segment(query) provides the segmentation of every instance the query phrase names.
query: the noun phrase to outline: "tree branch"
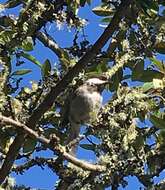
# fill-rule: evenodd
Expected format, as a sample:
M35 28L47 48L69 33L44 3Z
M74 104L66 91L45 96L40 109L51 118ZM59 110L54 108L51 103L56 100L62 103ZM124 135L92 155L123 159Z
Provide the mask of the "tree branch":
M15 8L13 7L20 6L18 5L25 3L21 0L11 0L13 1L9 0L8 1L2 4L0 4L0 8L5 8L3 9L7 8L10 9L11 8Z
M60 82L57 83L56 86L52 87L50 92L47 95L41 104L39 104L37 108L34 111L29 119L26 124L28 127L35 128L35 127L37 123L45 112L50 109L58 95L62 92L73 79L76 76L87 66L88 62L92 60L95 56L101 49L106 43L117 29L120 21L124 16L126 12L128 6L131 4L132 0L123 0L111 21L111 22L100 37L95 43L91 49L83 56L73 68L69 70L69 71ZM19 152L20 147L21 148L25 138L26 138L26 134L18 134L15 139L12 145L10 146L9 151L3 164L1 169L0 170L0 184L4 181L6 177L9 173L14 162ZM74 159L75 164L80 166L84 164L85 163L81 161L81 162L72 156L65 152L64 157L69 161L72 159Z
M12 172L13 170L14 172L22 174L24 171L30 169L32 167L37 165L42 167L43 166L51 164L55 164L56 160L57 159L49 158L36 157L34 158L29 160L25 163L21 165L15 166L12 168Z
M119 8L113 18L111 22L100 37L93 46L78 62L73 68L69 70L67 74L64 76L62 80L58 82L55 86L52 87L50 91L46 96L44 100L38 106L34 111L30 118L28 123L26 124L29 126L33 126L37 123L44 113L50 109L58 95L62 92L73 79L76 76L87 66L88 62L94 58L95 56L106 43L110 38L118 27L118 25L120 21L124 15L126 11L127 6L131 3L131 0L125 0L124 2L123 0Z
M78 159L66 152L65 147L64 147L60 145L56 142L53 142L53 147L52 145L52 141L46 138L42 135L40 135L35 131L31 129L25 125L19 122L7 117L0 115L0 119L1 123L9 124L14 126L23 130L31 137L36 139L40 142L44 144L49 148L60 156L62 156L67 160L73 164L79 167L80 167L85 170L94 171L105 171L106 167L101 165L93 164ZM1 181L1 177L0 175L0 179Z
M70 142L68 143L70 144L67 144L66 148L69 150L74 146L78 144L81 140L85 138L85 135L79 135L78 137Z
M55 41L51 38L42 32L37 32L36 37L37 35L37 37L45 46L49 48L60 58L61 58L63 50L63 49L59 47L56 41Z

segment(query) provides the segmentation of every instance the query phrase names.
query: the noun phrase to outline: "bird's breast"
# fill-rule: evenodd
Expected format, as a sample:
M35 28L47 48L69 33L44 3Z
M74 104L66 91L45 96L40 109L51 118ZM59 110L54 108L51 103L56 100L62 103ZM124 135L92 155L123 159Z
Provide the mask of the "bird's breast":
M85 123L90 122L91 118L93 120L97 115L102 103L102 95L101 97L100 93L96 92L89 93L88 91L83 91L79 93L78 93L74 100L72 100L72 101L70 109L70 114L71 118L77 122L78 123Z

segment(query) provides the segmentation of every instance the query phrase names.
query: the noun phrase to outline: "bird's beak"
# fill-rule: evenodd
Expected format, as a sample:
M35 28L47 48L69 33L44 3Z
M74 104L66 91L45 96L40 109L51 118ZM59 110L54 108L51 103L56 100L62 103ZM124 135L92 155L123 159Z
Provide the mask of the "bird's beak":
M100 83L97 84L98 91L101 92L105 89L105 87L108 83L108 81L106 80L100 80Z
M109 81L104 79L94 78L90 78L92 79L88 79L86 82L90 84L94 84L98 86L100 86L108 84Z
M103 80L99 79L97 82L98 85L103 85L108 83L108 80Z
M101 81L97 84L100 85L105 85L109 83L109 81L107 80L99 80Z
M108 84L109 82L110 81L106 80L102 83L104 84Z

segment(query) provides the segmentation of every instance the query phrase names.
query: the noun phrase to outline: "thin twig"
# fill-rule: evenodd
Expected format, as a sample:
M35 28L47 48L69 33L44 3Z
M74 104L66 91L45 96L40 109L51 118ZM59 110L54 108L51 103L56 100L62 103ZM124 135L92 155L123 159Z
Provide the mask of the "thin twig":
M46 164L49 165L50 163L54 163L56 160L57 159L48 158L36 157L34 158L29 160L25 163L18 166L14 166L12 169L12 171L16 172L17 173L21 173L21 174L26 170L27 170L36 165L41 166L45 166Z
M75 145L77 145L81 140L85 138L85 135L79 135L78 137L70 142L69 143L66 148L69 150Z

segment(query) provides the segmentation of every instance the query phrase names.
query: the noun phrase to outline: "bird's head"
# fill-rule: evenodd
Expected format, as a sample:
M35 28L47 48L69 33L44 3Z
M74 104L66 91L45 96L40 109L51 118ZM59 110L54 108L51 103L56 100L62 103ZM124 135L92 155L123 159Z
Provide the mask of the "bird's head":
M109 81L97 78L91 78L87 80L86 79L85 83L87 86L92 87L97 90L97 91L102 92L105 86L108 82Z

